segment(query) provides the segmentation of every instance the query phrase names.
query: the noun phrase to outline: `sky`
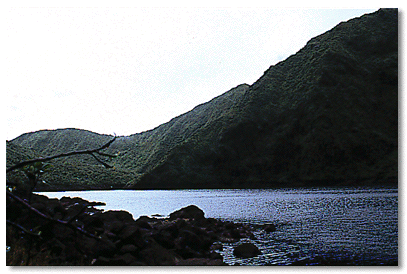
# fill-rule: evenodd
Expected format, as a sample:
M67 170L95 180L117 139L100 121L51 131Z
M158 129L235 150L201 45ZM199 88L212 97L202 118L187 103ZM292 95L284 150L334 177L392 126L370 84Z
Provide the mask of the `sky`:
M3 42L2 56L4 97L6 116L6 139L10 140L24 133L43 129L80 128L104 134L128 135L152 129L243 83L252 84L271 66L297 52L312 38L329 30L339 23L378 9L350 9L242 8L182 8L133 7L67 8L14 8L8 7L2 16Z

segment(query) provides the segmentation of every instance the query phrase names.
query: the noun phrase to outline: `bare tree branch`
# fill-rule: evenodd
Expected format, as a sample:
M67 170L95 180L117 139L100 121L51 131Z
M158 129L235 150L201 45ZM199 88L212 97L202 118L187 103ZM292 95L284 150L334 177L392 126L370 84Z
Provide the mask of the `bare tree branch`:
M98 153L96 154L107 157L113 157L111 158L117 157L117 155L113 155L111 154L105 153L98 151L94 153Z
M73 216L68 220L66 221L68 225L69 224L73 222L71 221L73 221L88 208L88 205L83 205L79 211Z
M6 218L6 223L11 225L19 229L28 235L33 236L39 238L41 238L40 234L37 234L30 231L18 224L11 221L7 219Z
M97 161L103 165L107 168L111 168L114 167L104 162L97 157L92 153L89 154L94 157L96 161Z
M105 163L96 157L93 153L98 153L99 155L112 157L112 155L109 155L104 153L100 153L100 150L106 149L107 148L116 140L117 136L114 136L114 138L99 148L87 150L75 151L66 153L62 153L57 155L41 158L24 161L10 167L6 170L6 173L13 171L24 166L38 162L46 162L57 158L66 157L74 155L88 154L93 156L97 161L101 163L107 168L111 168L113 167Z
M50 161L57 158L66 157L76 155L80 155L87 154L93 156L98 162L102 164L107 168L112 168L112 166L104 162L95 155L96 154L107 157L115 157L115 155L111 155L100 151L107 148L116 140L117 136L114 136L111 140L100 147L95 149L92 149L76 151L66 153L62 153L57 155L24 161L10 167L6 170L6 174L7 173L25 166L39 162L45 162ZM17 196L7 189L6 190L7 196L24 206L34 213L38 216L47 220L69 227L74 230L82 234L100 241L104 241L103 239L76 226L72 223L76 218L85 211L87 207L101 204L103 203L89 203L85 205L73 216L66 221L55 219L39 211L24 200ZM32 232L20 225L10 220L6 220L7 224L11 225L19 229L25 233L32 236L40 237L40 235Z

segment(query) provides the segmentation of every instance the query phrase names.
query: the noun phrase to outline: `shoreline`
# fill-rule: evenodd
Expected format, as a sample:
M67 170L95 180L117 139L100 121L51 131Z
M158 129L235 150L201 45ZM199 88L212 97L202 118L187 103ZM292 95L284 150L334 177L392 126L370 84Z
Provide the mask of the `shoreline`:
M193 205L179 209L166 216L143 216L135 218L126 210L101 210L96 207L105 204L98 202L90 202L81 198L64 197L57 199L34 193L31 206L55 221L50 221L34 214L30 209L16 204L9 196L7 200L7 246L11 248L7 253L7 265L77 265L191 265L245 265L245 259L231 261L226 259L230 254L234 254L236 248L243 243L254 243L249 249L249 261L267 257L269 253L261 243L263 234L281 233L281 224L265 224L241 223L205 217L205 212ZM298 249L300 256L291 258L286 264L273 263L265 265L294 265L298 266L317 265L397 265L398 258L390 258L386 261L376 262L357 254L345 257L334 252L326 255L317 253L316 256L306 257ZM9 220L30 232L28 234L14 225L9 225ZM32 259L16 261L12 259L26 256ZM70 227L66 227L67 222L84 231ZM23 253L29 248L31 256ZM83 232L94 235L88 238ZM159 253L157 260L150 259ZM256 259L259 251L264 253ZM270 243L273 250L277 247ZM66 223L61 225L58 220Z
M210 218L205 218L202 210L193 205L175 211L165 218L161 218L142 216L135 220L129 212L121 210L112 210L106 211L95 208L104 203L96 202L90 202L81 198L49 198L43 195L33 194L32 201L29 207L17 202L9 196L7 200L7 228L7 265L141 265L150 266L169 265L225 265L222 256L216 251L223 248L221 243L232 243L244 238L254 238L253 230L261 227L271 232L275 230L275 226L270 224L266 226L242 224ZM244 248L239 255L245 257L255 256L260 253L255 245ZM42 215L38 214L34 211L39 211Z
M369 182L364 184L362 183L356 184L352 181L353 182L344 183L340 185L329 185L320 183L318 184L303 185L303 184L298 185L286 186L273 186L266 187L262 186L242 187L222 187L216 188L212 187L208 188L203 187L201 188L138 188L116 187L106 187L94 188L74 187L62 188L36 187L34 190L35 193L40 192L56 192L79 191L97 191L120 190L134 190L138 191L149 190L202 190L235 189L299 189L322 188L338 189L355 188L355 189L362 188L372 188L376 189L389 188L399 188L397 179L396 181L379 182L375 183Z

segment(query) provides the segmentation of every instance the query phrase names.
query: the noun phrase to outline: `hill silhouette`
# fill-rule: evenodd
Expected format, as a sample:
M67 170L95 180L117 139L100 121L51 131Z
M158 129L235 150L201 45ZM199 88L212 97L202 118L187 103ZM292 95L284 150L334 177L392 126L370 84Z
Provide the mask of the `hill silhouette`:
M47 175L50 184L74 187L104 188L124 186L137 189L219 188L283 187L306 186L352 186L386 184L397 184L398 166L398 9L381 9L376 12L341 23L331 30L312 39L298 52L285 60L269 68L260 79L250 86L243 84L152 130L118 138L108 150L121 155L108 161L116 167L114 172L105 170L91 157L77 157L60 160L54 164L58 172ZM96 147L110 139L110 135L102 135L79 129L61 129L27 133L7 143L7 163L13 162L18 155L24 155L24 149L43 156L79 149Z

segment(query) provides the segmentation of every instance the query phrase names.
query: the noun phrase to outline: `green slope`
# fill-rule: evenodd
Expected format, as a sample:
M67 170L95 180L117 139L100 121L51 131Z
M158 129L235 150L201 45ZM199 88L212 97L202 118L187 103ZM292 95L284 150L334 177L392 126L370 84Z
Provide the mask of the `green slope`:
M40 154L36 153L36 152L29 148L24 147L13 142L7 141L6 144L7 151L6 158L6 167L8 168L13 165L23 161L31 159L40 157Z
M54 173L47 178L51 184L61 186L115 187L124 186L135 188L215 188L238 187L281 187L323 185L330 186L339 185L384 184L397 182L398 128L398 27L397 9L382 9L376 12L344 22L327 32L310 40L305 47L285 60L269 68L260 79L251 86L243 84L150 131L118 138L107 151L113 153L120 152L120 156L107 161L115 166L115 170L106 170L90 156L76 157L58 160ZM9 143L32 150L41 155L50 155L74 150L98 147L113 137L76 129L62 129L23 134ZM7 154L11 147L7 141Z
M52 165L48 172L43 175L43 180L48 184L38 184L36 190L65 190L88 189L106 189L123 187L123 181L131 181L134 177L134 173L128 170L119 168L109 169L105 168L90 156L75 156L66 158L62 158L51 161ZM87 131L74 129L63 129L65 130L45 131L24 134L18 138L18 141L7 142L6 146L7 152L7 167L25 160L32 159L73 151L85 149L96 148L112 138L112 136L102 136L98 134ZM25 174L18 170L7 174L8 181L23 185L26 180ZM21 142L24 144L34 144L34 146L24 146L17 144ZM106 162L112 162L108 158Z
M167 123L163 124L152 130L128 136L121 136L105 151L112 154L119 153L119 157L105 160L115 166L114 170L107 170L89 155L70 157L56 160L51 173L45 176L46 181L61 190L66 186L72 188L97 188L122 187L136 183L139 177L148 172L164 161L174 148L182 144L192 136L212 122L225 119L233 105L238 104L249 85L243 84L204 104L199 105L192 110L171 120ZM36 151L38 155L49 156L66 152L100 147L114 136L103 135L80 129L59 129L57 130L43 130L24 134L7 143L18 145ZM7 150L9 155L9 144Z
M169 156L167 161L141 178L135 188L168 187L194 188L207 187L278 187L324 185L328 186L396 183L397 179L398 70L398 47L397 10L380 10L375 13L366 15L340 24L330 31L311 40L299 52L269 69L245 94L240 105L233 110L235 120L219 138L213 138L219 130L216 123L207 126L208 130L196 136Z

